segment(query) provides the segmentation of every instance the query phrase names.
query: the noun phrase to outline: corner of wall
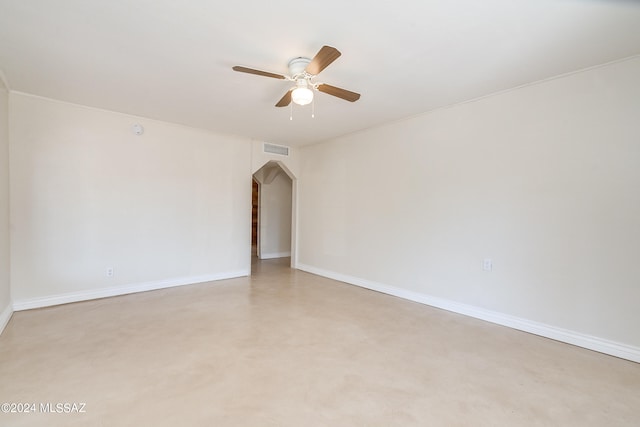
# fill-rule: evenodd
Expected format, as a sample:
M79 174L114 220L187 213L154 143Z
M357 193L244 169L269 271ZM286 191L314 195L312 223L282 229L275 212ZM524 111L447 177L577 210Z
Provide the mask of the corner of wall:
M10 86L9 86L7 78L2 69L0 69L0 89L4 88L5 90L9 91Z
M8 324L14 312L13 307L11 301L10 301L8 306L1 312L0 313L0 335L1 335Z
M0 89L3 93L3 99L6 95L6 101L4 99L2 103L6 102L6 107L1 118L4 130L2 132L5 134L1 137L6 145L2 150L6 149L6 160L7 166L3 172L7 175L1 178L4 180L2 185L6 187L6 192L2 198L6 197L7 202L6 211L6 221L3 219L1 226L3 227L2 234L6 236L6 243L5 251L7 260L3 254L1 262L7 265L7 271L2 273L2 276L6 278L7 294L8 296L5 307L0 307L0 335L2 333L12 317L14 311L11 297L10 286L10 263L8 258L10 257L10 238L8 217L9 215L9 195L8 191L9 169L9 139L8 119L9 113L9 85L6 77L2 69L0 69Z

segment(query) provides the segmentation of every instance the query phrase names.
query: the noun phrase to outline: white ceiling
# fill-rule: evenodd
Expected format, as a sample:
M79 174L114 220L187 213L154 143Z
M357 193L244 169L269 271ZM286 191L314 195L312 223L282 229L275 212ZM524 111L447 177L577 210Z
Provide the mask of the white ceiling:
M271 0L220 1L130 0L89 1L85 0L0 0L0 66L12 90L287 145L309 144L517 86L640 53L640 1L607 0L324 0L319 2ZM325 44L338 48L343 55L320 75L317 80L363 94L355 104L317 92L314 119L310 117L311 106L294 108L294 121L289 120L290 109L273 107L289 87L289 82L231 71L233 64L284 74L289 60L297 56L312 56Z

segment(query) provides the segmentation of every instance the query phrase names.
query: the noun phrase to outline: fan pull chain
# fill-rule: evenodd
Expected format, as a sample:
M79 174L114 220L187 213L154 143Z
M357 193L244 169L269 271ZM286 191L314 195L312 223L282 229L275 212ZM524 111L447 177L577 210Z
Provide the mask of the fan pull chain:
M312 112L311 117L314 118L315 118L315 95L312 100Z
M293 119L293 102L291 102L290 105L290 121L294 120Z

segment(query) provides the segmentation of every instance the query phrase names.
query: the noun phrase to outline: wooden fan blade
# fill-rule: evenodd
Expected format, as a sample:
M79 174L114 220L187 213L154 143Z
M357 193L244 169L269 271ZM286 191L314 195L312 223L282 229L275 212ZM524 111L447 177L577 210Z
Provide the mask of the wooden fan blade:
M283 107L288 106L291 102L291 90L289 90L281 99L275 106L278 107Z
M351 102L355 102L359 99L361 95L357 93L326 84L321 84L316 88L320 91L328 94Z
M306 68L306 72L312 75L317 75L329 65L337 59L341 54L336 48L324 45L311 61Z
M287 78L283 75L267 72L240 66L235 66L231 68L235 71L258 75L268 77L280 79L284 79Z

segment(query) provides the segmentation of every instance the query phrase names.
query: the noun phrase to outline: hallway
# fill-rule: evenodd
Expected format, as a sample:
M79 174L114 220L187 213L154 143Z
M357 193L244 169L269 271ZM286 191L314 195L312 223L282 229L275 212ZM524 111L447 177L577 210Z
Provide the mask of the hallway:
M630 362L287 268L289 258L260 261L255 258L251 277L206 283L15 313L0 340L0 402L83 402L85 414L0 413L0 425L21 426L263 426L382 426L527 425L633 426L640 420L640 365Z

